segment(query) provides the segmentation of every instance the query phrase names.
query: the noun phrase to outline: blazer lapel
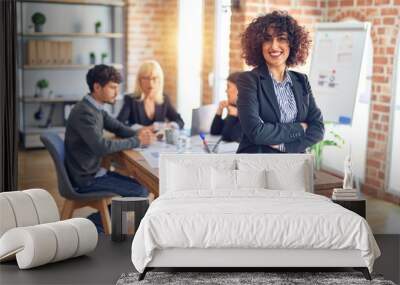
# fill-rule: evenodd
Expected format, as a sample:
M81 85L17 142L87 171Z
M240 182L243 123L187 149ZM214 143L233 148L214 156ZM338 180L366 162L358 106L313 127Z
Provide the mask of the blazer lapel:
M266 65L265 65L261 67L260 68L260 79L263 92L264 96L265 96L272 106L272 110L273 109L278 120L279 123L281 118L280 110L276 95L273 84L272 79L269 73L268 69Z
M296 103L297 109L297 115L296 120L299 121L303 116L303 112L305 111L303 107L303 88L302 84L294 73L290 72L291 80L292 78L293 86L292 91L293 91Z

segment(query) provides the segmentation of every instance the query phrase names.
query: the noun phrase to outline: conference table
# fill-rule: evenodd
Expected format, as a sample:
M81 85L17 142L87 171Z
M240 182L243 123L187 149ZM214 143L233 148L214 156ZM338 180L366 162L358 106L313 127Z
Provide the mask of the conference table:
M149 157L149 151L141 149L132 149L130 150L126 150L110 155L107 159L107 163L104 165L114 165L117 171L125 175L132 176L158 198L159 192L159 170L155 159L152 163ZM333 188L340 188L342 185L342 178L334 174L322 170L322 171L315 171L314 188L315 193L329 197L332 195ZM235 146L231 143L224 149L223 153L234 153ZM196 151L193 153L197 153L201 152L201 147L199 148L199 142L197 141ZM174 147L169 146L169 152L175 151ZM159 150L155 150L156 153Z

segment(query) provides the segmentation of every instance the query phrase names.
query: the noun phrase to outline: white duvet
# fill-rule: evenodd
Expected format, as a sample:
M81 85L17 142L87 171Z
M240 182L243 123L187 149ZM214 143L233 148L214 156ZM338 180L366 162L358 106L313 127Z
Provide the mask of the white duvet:
M141 273L152 258L155 249L176 248L268 248L279 249L283 248L296 249L359 249L371 273L374 261L380 255L380 251L365 219L354 213L332 202L328 198L310 193L294 191L277 191L257 189L249 189L222 194L218 197L204 193L199 195L197 191L190 191L166 193L154 201L143 219L134 238L132 246L132 261L136 269Z

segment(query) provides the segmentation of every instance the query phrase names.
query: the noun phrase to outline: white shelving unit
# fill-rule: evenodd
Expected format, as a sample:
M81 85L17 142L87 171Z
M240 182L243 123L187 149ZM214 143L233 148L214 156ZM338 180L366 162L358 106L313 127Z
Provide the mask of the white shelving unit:
M96 64L100 63L101 53L107 53L105 64L113 66L125 75L123 66L124 58L124 1L116 0L18 0L18 71L19 83L20 131L22 146L26 148L35 148L43 146L40 140L40 134L49 131L56 132L64 137L66 119L73 104L79 101L88 91L86 83L86 72L95 65L90 62L90 53L95 53L97 59ZM28 64L27 43L32 40L53 41L67 41L72 42L72 64L65 64L59 61L58 64ZM33 32L31 17L36 11L46 15L46 22L43 27L43 32ZM36 82L42 79L48 79L51 96L37 97ZM94 25L99 20L102 24L101 31L96 34ZM120 90L124 91L124 85Z

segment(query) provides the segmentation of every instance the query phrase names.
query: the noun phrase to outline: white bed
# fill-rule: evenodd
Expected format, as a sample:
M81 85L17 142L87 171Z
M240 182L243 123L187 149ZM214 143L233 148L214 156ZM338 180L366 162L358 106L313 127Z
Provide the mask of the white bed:
M309 155L170 155L161 156L160 165L160 197L153 202L141 223L132 245L132 261L137 270L142 273L141 279L149 268L160 267L339 267L364 268L363 274L368 278L373 266L374 260L381 254L367 223L362 217L332 202L328 198L310 193L312 189L312 161Z

